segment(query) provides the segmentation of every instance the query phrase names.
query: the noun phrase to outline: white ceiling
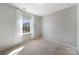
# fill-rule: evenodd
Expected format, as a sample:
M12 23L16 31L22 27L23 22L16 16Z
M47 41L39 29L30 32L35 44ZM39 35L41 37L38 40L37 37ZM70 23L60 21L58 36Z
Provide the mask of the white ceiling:
M65 3L11 3L8 5L11 5L20 9L23 9L24 7L24 10L30 13L41 16L44 16L51 13L56 12L69 7L75 4Z

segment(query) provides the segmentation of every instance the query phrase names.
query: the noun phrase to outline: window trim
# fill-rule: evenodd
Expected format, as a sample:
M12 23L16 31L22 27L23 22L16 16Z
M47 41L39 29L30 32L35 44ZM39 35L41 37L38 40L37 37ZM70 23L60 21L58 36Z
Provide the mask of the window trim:
M23 33L23 23L22 23L22 35L25 35L25 34L31 34L31 27L30 27L30 31L28 32ZM29 18L27 16L22 15L22 20L23 20L23 17L26 17L27 19L31 20L31 18ZM31 24L31 21L30 21ZM30 25L31 26L31 25Z

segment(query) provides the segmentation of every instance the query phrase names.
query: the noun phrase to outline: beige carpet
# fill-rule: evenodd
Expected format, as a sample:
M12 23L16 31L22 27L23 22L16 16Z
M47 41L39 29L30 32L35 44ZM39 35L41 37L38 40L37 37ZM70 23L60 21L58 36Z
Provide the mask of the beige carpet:
M43 39L36 39L38 40L34 40L24 45L24 48L17 54L20 55L73 55L74 54L75 56L76 52L74 49L73 49L67 46L59 44L58 43L47 40Z

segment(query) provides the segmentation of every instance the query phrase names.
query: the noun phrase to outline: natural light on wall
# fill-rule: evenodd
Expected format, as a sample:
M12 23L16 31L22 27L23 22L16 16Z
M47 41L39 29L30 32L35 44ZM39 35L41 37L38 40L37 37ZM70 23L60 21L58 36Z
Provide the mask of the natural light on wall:
M15 43L22 42L22 34L23 36L22 29L22 15L20 14L22 14L20 10L16 10L16 18L17 16L16 25L16 38Z

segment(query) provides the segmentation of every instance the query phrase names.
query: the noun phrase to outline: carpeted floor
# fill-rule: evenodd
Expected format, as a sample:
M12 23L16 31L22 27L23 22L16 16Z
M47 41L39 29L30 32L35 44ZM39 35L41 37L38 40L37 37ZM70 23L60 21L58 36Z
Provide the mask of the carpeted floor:
M24 45L24 48L17 54L20 55L75 55L76 53L77 52L73 49L67 46L59 44L58 43L47 40L43 39L36 39L38 40L34 40Z

